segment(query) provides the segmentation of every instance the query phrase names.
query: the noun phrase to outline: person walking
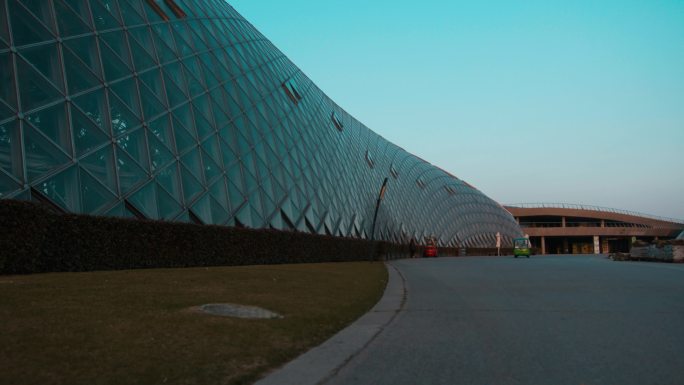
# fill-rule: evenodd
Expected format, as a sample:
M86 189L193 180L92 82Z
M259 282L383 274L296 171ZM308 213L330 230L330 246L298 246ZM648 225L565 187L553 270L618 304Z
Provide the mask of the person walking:
M409 246L410 258L414 258L415 256L416 247L414 238L411 238L409 244Z

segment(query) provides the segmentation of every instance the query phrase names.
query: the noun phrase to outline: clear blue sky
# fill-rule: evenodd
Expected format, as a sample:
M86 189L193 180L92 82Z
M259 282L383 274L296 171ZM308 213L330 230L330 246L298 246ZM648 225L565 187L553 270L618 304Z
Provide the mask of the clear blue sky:
M364 124L392 142L471 183L500 203L561 202L592 204L684 219L684 0L521 1L309 1L240 0L230 2L335 101Z

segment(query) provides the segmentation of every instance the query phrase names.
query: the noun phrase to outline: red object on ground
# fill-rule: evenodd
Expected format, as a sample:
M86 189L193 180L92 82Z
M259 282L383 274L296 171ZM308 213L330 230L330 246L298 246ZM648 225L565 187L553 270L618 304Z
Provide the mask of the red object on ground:
M437 257L437 247L432 245L428 245L430 246L426 246L423 251L423 257Z

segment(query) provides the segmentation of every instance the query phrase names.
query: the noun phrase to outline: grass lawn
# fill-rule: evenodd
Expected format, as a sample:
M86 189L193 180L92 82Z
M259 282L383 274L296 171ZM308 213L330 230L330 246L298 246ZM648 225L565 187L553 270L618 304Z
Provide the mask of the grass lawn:
M251 383L268 370L279 366L326 339L370 309L382 295L387 279L387 273L382 263L343 263L139 270L74 273L55 273L19 276L0 276L0 384L234 384ZM222 302L259 306L283 314L283 319L251 320L214 316L189 310L192 306Z

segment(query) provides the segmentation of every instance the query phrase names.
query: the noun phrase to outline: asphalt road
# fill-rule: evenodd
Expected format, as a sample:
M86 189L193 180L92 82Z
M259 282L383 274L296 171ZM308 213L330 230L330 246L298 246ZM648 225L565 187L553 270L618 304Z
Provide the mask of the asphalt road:
M611 261L601 256L534 256L530 259L507 257L477 257L400 260L392 263L404 277L408 296L403 308L373 341L340 369L326 384L586 384L684 384L684 265Z

